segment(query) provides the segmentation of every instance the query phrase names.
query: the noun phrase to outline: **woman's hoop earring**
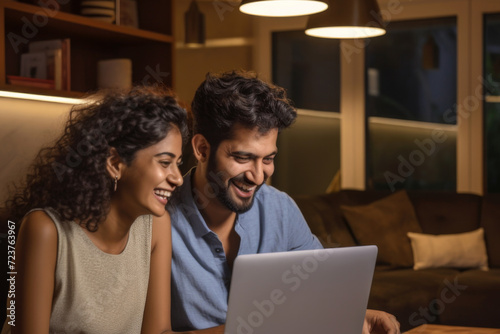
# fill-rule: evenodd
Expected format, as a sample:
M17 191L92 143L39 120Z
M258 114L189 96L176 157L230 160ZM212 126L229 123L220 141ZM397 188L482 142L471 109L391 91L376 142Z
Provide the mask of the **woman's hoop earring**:
M118 176L115 176L114 183L114 190L116 193L117 187Z

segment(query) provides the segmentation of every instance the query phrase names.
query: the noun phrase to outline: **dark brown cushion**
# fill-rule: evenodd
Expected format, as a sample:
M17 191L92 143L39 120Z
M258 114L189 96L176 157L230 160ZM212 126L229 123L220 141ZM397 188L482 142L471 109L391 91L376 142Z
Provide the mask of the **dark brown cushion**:
M409 232L423 233L417 219L414 209L407 195L406 191L402 190L367 205L357 206L348 206L342 205L341 209L359 244L364 245L378 245L378 255L377 262L380 264L388 264L395 267L413 267L413 256L410 241L406 234Z

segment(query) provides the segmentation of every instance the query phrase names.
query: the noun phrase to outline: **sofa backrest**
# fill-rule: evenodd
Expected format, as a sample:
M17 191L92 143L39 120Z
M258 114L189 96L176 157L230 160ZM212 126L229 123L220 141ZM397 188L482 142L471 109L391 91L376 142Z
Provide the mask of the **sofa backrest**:
M418 220L423 232L429 234L448 234L468 232L476 229L480 227L481 208L482 197L478 195L448 192L428 191L407 191L416 213Z
M488 254L489 266L493 268L500 268L500 192L495 194L488 194L484 195L482 203L481 220L481 226L484 228L485 232L486 245Z
M339 207L341 202L341 193L335 192L335 193L310 196L298 196L293 198L299 207L313 234L317 236L325 247L331 247L340 246L344 247L357 245L348 225L342 215Z
M490 267L500 268L500 194L493 194L482 196L472 194L432 191L416 191L407 191L423 233L430 234L452 234L472 231L480 227L484 228ZM363 191L350 189L334 193L311 196L294 197L312 231L327 246L331 244L341 246L352 246L358 243L340 209L340 205L366 205L392 194L392 192L368 190Z

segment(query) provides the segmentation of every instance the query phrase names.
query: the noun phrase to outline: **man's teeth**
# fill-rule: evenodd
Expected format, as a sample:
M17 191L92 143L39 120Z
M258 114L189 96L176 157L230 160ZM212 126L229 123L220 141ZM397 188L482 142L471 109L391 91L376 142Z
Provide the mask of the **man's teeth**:
M164 190L155 189L154 192L156 196L163 198L161 199L166 199L170 198L171 194L172 193Z
M245 187L245 186L241 184L237 184L233 182L238 189L239 187L239 189L244 191L247 192L253 191L256 187L255 185L251 187Z

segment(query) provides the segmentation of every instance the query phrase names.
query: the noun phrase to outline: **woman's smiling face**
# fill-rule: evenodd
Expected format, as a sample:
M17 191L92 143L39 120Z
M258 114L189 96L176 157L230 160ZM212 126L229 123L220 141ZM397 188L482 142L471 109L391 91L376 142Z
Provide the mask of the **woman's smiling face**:
M176 187L182 185L183 181L179 166L182 161L182 137L178 128L174 126L170 130L165 138L153 145L136 152L134 159L127 167L126 165L118 182L115 198L119 200L123 208L128 211L132 209L135 214L152 214L156 216L162 216L165 212L165 206Z

